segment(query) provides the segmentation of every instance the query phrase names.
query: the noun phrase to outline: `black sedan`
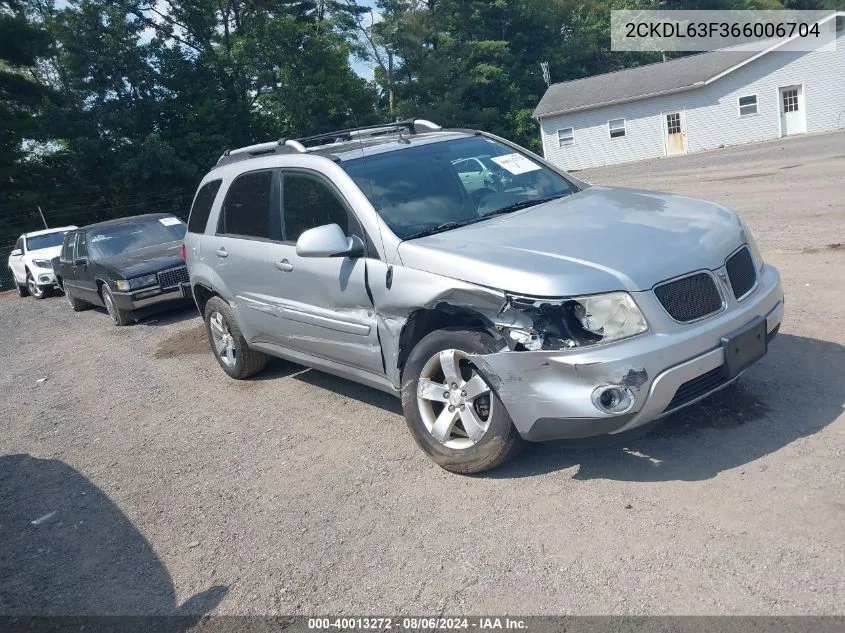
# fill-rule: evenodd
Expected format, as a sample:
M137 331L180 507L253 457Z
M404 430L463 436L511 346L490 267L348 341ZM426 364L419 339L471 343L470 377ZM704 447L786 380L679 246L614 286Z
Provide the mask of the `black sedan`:
M116 325L126 325L148 312L189 302L192 298L187 269L182 258L182 243L186 230L185 223L169 214L149 214L118 219L91 225L70 231L65 236L60 256L53 259L53 266L58 282L73 310L80 311L91 305L104 306Z

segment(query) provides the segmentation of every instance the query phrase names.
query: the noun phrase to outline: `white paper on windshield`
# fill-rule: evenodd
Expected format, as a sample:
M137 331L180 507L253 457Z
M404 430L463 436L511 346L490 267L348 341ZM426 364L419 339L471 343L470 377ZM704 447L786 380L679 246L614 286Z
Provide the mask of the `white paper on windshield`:
M491 157L491 160L512 174L517 175L541 169L541 166L535 163L528 158L518 153L514 153L496 157Z
M180 220L174 217L165 217L167 218L162 218L159 220L164 226L168 226L177 225L181 223Z

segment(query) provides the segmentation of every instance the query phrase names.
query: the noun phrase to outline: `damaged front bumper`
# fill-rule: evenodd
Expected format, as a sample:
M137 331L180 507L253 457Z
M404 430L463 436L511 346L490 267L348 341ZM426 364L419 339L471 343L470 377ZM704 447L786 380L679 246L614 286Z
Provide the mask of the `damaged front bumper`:
M648 333L611 344L557 351L505 351L472 357L473 361L486 376L507 409L517 429L524 438L533 441L582 438L623 432L639 427L697 401L732 382L743 370L733 375L724 370L726 360L722 340L761 318L765 318L767 339L771 339L779 328L783 313L783 297L778 270L766 265L760 274L758 288L740 302L730 299L725 311L706 320L691 324L678 324L669 319L651 292L633 293L652 327ZM628 389L635 399L628 412L616 415L603 412L594 404L593 391L604 385L618 385Z

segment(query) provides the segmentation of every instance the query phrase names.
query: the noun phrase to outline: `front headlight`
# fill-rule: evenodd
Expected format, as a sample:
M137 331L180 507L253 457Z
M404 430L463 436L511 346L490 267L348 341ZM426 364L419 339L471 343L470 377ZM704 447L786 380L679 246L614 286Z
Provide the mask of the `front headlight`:
M127 280L119 280L115 281L115 286L117 290L124 291L133 290L157 284L157 274L151 274L141 277L134 278Z
M755 239L754 239L753 235L744 222L741 222L742 228L746 241L761 272L764 266L764 261L761 253Z
M52 264L50 260L37 259L33 259L32 262L34 266L41 268L48 269L52 269Z
M647 321L628 292L613 292L603 294L555 299L508 296L508 303L502 313L503 318L511 311L513 319L510 323L503 322L499 324L502 329L506 329L514 350L569 349L620 340L640 334L648 330Z

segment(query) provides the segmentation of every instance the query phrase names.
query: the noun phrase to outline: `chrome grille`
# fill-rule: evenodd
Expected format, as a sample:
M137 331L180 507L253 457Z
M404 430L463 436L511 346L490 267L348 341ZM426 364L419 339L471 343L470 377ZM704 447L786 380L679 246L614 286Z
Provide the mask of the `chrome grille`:
M158 273L159 283L161 287L168 287L177 285L183 283L189 283L189 277L186 266L182 266L171 269Z
M757 281L756 268L748 246L742 248L726 260L726 268L730 282L735 298L740 299L749 293L754 287Z
M662 305L673 319L682 322L691 322L716 313L722 310L723 305L722 298L712 276L704 271L662 284L654 289L655 294Z

